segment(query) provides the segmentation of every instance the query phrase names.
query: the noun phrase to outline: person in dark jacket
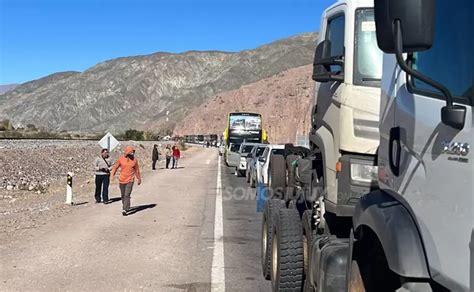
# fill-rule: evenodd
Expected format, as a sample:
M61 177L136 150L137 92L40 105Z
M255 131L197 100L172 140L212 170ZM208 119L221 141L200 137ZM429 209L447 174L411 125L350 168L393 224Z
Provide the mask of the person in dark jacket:
M112 167L113 163L112 159L110 157L108 149L102 149L101 156L97 157L94 163L95 173L95 199L96 203L101 203L108 204L109 200L108 196L110 179L110 171Z
M152 170L156 170L156 163L159 159L159 156L158 145L154 144L152 154Z

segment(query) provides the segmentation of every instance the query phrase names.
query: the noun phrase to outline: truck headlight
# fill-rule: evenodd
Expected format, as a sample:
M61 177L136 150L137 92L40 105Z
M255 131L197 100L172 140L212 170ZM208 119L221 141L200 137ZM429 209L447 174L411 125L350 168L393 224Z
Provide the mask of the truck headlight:
M362 182L366 183L370 183L374 181L377 181L377 176L378 170L377 166L370 165L364 164L351 164L351 179L354 181Z

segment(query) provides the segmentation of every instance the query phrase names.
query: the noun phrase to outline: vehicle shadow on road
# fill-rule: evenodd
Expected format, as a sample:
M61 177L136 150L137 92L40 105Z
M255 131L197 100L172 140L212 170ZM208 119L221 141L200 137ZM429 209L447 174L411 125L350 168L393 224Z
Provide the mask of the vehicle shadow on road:
M144 210L149 209L156 207L157 204L145 204L147 205L142 205L131 207L128 212L128 215L132 215L136 213Z

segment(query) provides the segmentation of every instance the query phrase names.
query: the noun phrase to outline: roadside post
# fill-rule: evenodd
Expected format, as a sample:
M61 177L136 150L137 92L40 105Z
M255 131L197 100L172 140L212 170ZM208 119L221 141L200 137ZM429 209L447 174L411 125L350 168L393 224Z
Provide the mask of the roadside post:
M74 173L70 172L68 172L67 175L67 187L66 185L67 190L66 197L66 201L65 203L69 205L73 205L73 193L72 189L73 179Z

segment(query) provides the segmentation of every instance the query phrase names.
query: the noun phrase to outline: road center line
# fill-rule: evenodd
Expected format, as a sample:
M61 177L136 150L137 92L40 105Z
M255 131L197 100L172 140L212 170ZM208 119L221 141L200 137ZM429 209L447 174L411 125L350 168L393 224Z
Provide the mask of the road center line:
M222 186L221 173L221 158L219 155L218 162L217 184L216 189L215 214L214 225L214 245L212 261L211 282L211 291L220 292L225 291L225 274L224 257L223 224Z

